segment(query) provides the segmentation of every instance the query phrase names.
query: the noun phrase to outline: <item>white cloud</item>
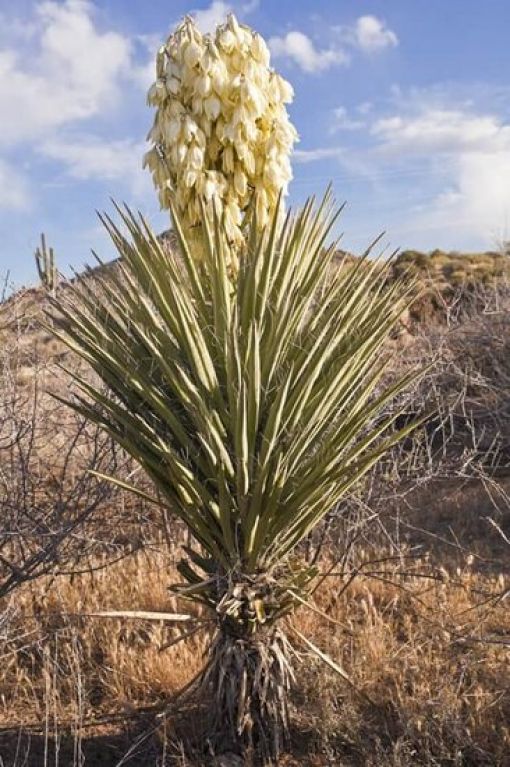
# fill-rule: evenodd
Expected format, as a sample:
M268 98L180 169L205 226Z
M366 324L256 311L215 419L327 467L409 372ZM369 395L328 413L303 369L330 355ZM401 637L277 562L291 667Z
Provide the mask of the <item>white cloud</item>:
M349 63L349 55L339 47L333 47L318 50L311 39L302 32L295 30L287 33L284 37L272 37L269 41L269 46L273 56L284 58L292 61L307 73L318 73L336 65L345 65Z
M15 165L9 157L20 157L22 152L28 151L39 157L56 161L68 177L83 180L117 180L137 195L150 190L149 177L141 168L144 146L142 141L104 139L97 135L77 134L72 130L91 117L109 117L123 97L123 91L148 86L153 78L154 64L139 64L137 59L146 59L150 48L149 39L136 38L130 39L115 31L100 31L95 22L93 4L87 0L44 0L35 6L33 15L27 19L27 35L23 36L21 21L15 19L3 29L3 47L0 51L0 144L2 151L0 158L0 206L20 209L30 200L28 181L14 169Z
M395 32L386 26L385 22L372 15L366 15L358 18L352 30L352 42L363 51L367 53L371 53L378 52L389 47L394 47L398 45L398 38Z
M387 151L393 148L400 153L404 151L419 152L452 152L456 153L477 150L506 149L510 148L510 126L502 123L495 115L470 113L461 109L426 107L417 115L397 115L376 120L371 129L372 134L383 141L383 146Z
M331 133L335 133L339 131L349 131L360 130L365 127L365 121L358 119L354 119L350 117L346 108L342 106L333 109L333 119L330 131Z
M298 163L303 164L329 159L339 159L344 155L345 151L342 147L320 147L315 149L305 150L295 150L292 156L294 161Z
M230 3L224 2L224 0L213 0L212 4L207 8L202 10L196 10L191 13L197 25L202 32L205 33L213 32L215 30L217 25L224 23L227 14L232 11L232 7Z
M365 101L357 105L356 110L359 114L363 115L367 115L372 111L373 107L373 103L369 101Z
M260 0L246 0L241 7L241 11L245 14L249 14L257 10L260 4Z
M385 115L374 115L360 130L360 146L347 148L340 146L318 147L295 152L295 162L310 163L328 159L338 161L337 169L327 173L346 187L363 180L368 186L366 198L372 200L382 226L390 226L392 236L400 243L418 247L491 248L499 235L510 230L510 124L496 114L454 98L452 92L438 88L432 90L393 93L391 111ZM352 117L341 107L335 112L339 123L350 125ZM366 121L376 110L364 109Z
M233 12L239 15L247 15L255 11L259 6L259 0L246 0L246 2L240 4L236 3L225 2L225 0L213 0L210 6L204 9L192 10L190 15L194 18L197 25L203 33L209 33L214 32L217 26L224 23L228 14Z
M308 35L298 30L293 30L282 36L270 37L269 44L273 56L287 59L297 65L304 71L308 73L316 73L324 71L334 66L350 64L350 56L346 48L356 49L369 54L379 52L386 48L398 45L397 34L386 26L385 22L372 15L360 16L352 26L333 27L332 32L336 33L336 41L327 47L319 49Z
M80 180L97 180L108 181L115 180L125 183L133 194L139 196L151 188L150 175L142 170L142 156L145 148L143 142L138 142L128 139L112 141L106 141L102 138L86 135L54 138L41 144L40 151L41 155L59 162L64 166L68 175L73 178Z
M370 132L376 141L372 154L376 167L387 166L398 160L405 163L416 161L423 163L425 180L431 181L436 173L439 190L415 215L414 229L433 230L442 233L456 229L459 238L468 234L490 245L491 237L507 225L510 217L510 126L494 114L477 113L463 108L449 108L435 104L429 107L426 103L413 114L399 114L376 120Z
M156 78L155 56L151 54L145 63L138 66L132 67L129 76L130 80L144 91L147 91ZM158 46L152 50L157 50Z
M433 224L439 228L453 224L462 229L489 240L495 239L498 233L507 229L510 219L510 193L509 189L510 169L510 148L505 152L475 152L460 156L456 170L456 181L453 189L439 195L429 211L425 212L425 218L429 225Z
M10 164L0 158L0 210L21 210L27 208L30 203L30 195L28 182L24 176Z
M37 39L33 40L29 50L21 55L14 50L4 49L0 54L0 143L10 145L34 139L67 123L88 118L109 107L120 95L120 84L131 66L131 45L129 40L116 32L99 32L93 24L92 13L94 7L86 0L67 0L63 3L48 1L38 4L36 11Z

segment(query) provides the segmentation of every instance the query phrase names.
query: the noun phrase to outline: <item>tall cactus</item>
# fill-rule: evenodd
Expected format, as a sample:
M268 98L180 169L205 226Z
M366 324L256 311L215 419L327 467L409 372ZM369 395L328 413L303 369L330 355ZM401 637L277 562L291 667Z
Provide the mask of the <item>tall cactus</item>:
M41 245L36 248L35 253L35 259L38 272L41 283L46 289L54 295L58 286L59 278L59 273L55 261L55 257L53 248L47 247L45 235L41 233Z

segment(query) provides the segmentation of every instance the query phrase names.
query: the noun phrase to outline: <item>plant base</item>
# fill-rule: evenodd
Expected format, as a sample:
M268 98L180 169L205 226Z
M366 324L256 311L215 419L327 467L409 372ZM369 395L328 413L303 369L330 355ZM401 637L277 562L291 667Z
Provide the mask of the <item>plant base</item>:
M280 753L288 734L288 699L291 685L294 680L292 667L293 649L284 632L279 627L272 627L248 636L237 636L220 628L211 645L209 662L204 670L199 686L211 702L211 737L214 748L230 749L252 760L255 753L267 764Z

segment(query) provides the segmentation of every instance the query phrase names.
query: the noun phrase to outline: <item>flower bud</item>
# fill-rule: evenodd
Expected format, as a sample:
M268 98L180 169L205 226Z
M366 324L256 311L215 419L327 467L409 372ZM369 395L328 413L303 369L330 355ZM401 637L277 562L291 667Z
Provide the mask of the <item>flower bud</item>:
M232 173L234 170L234 152L232 146L227 146L223 153L222 159L222 163L223 169L225 173Z
M237 166L234 175L234 186L236 193L241 197L245 197L247 190L247 180L245 175L239 166Z
M255 207L257 220L260 227L264 227L267 222L267 194L263 188L259 188L256 193L256 203Z
M227 18L227 27L238 39L240 35L241 28L234 14L230 13Z
M256 167L254 155L249 149L244 152L243 160L246 172L249 176L253 177L255 174Z
M167 60L166 50L165 46L161 46L158 51L156 58L156 75L159 80L165 76L166 58Z

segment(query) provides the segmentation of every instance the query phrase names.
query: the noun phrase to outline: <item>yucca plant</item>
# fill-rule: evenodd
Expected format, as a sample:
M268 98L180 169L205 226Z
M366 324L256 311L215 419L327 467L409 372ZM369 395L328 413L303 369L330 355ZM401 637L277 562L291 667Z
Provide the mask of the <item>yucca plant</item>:
M337 215L329 192L319 206L311 199L301 211L282 220L277 208L268 224L260 229L254 215L246 223L247 243L237 274L228 271L230 241L221 214L203 209L201 259L196 261L178 214L172 213L179 247L168 253L143 218L119 209L121 228L108 215L101 218L121 257L118 269L94 281L78 280L54 305L55 333L86 361L112 392L107 398L103 388L71 372L83 394L72 406L104 427L143 468L156 487L159 501L184 522L195 544L184 549L179 568L183 581L173 589L202 608L214 623L214 633L199 685L213 698L214 730L221 741L255 745L265 755L278 753L287 724L287 697L293 677L293 651L286 624L294 609L307 603L318 572L302 562L298 546L400 436L380 414L409 381L408 377L384 389L385 343L408 302L410 291L401 281L388 285L385 264L365 257L353 266L334 264L336 243L326 245Z

